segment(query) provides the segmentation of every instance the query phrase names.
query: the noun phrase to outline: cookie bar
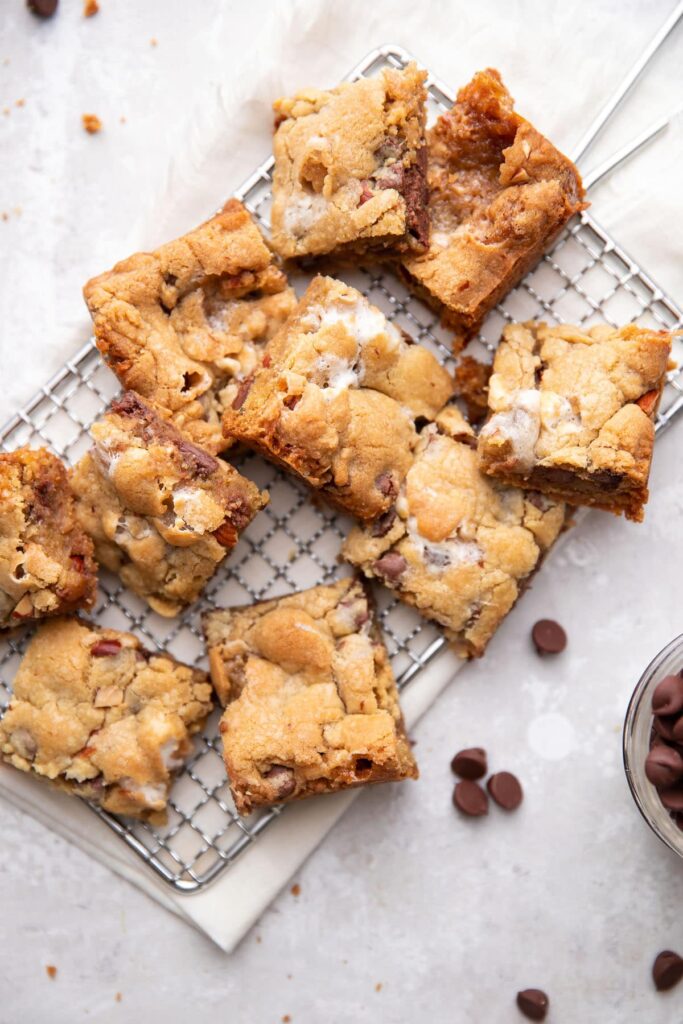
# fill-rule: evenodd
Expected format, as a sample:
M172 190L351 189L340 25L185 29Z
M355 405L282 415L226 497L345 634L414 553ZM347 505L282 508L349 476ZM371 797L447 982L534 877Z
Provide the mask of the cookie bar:
M398 593L398 597L441 625L457 653L465 657L480 656L505 615L510 611L544 555L564 526L565 507L537 493L506 487L482 475L478 469L475 434L456 408L448 408L423 429L414 461L394 506L375 522L354 528L343 546L343 556L370 578L376 578Z
M424 251L428 241L429 226L427 208L425 131L425 73L411 63L403 70L385 69L376 77L346 83L331 91L307 90L275 102L276 126L274 141L275 163L272 212L273 246L282 257L293 258L345 250L361 253L391 245L405 251Z
M226 446L220 430L221 411L232 399L236 379L253 372L265 344L291 312L297 299L247 211L237 200L230 200L217 215L186 235L150 253L138 253L85 284L84 295L93 319L98 348L125 388L134 390L166 409L189 437L215 454Z
M455 349L478 330L485 316L537 261L571 216L586 207L581 179L575 166L513 108L513 101L495 69L479 72L458 94L455 105L428 131L428 173L431 232L429 250L423 255L406 254L399 267L409 286L443 316L444 323L456 330Z
M13 452L0 454L0 629L11 628L27 621L91 607L95 599L97 580L92 543L78 523L65 467L59 459L46 450L19 449Z
M226 767L238 813L248 814L256 807L376 782L416 778L418 773L405 732L393 674L363 584L352 578L248 607L208 612L204 618L212 679L218 698L226 707L220 726Z
M119 574L125 585L142 597L161 615L172 616L194 601L258 510L266 504L268 495L238 473L232 466L189 441L173 424L162 418L153 406L129 391L91 429L94 446L70 473L80 521L94 540L97 556L103 566Z
M295 312L268 347L262 368L244 384L223 419L225 432L262 452L265 456L292 471L336 505L364 519L382 513L392 503L411 460L417 437L415 419L432 418L453 392L452 378L430 353L395 328L362 294L342 282L319 276L310 285Z
M41 626L28 648L16 675L11 703L0 723L0 757L14 767L51 781L61 789L95 803L111 813L140 818L162 819L174 773L193 751L190 736L200 730L212 707L211 687L204 672L179 663L168 655L148 652L132 634L97 627L76 618L60 618Z
M583 329L567 325L551 327L540 322L507 326L496 354L489 389L490 416L479 437L480 462L484 472L507 482L537 490L576 505L590 505L640 521L648 495L647 486L654 440L654 417L665 380L672 335L630 325L617 330L605 324Z

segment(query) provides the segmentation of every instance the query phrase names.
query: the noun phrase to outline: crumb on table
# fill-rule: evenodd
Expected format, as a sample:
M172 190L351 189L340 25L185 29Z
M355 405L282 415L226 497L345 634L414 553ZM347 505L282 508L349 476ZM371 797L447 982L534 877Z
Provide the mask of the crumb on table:
M90 113L86 113L82 115L82 123L85 130L88 134L95 134L101 131L102 127L102 123L100 119L97 115Z
M57 974L57 967L53 965L46 965L46 972L48 976L52 979L56 978Z
M300 884L296 883L291 886L290 892L293 896L298 897L301 892L301 888Z
M84 0L83 5L83 13L84 17L88 18L93 16L98 13L99 9L100 9L97 0Z

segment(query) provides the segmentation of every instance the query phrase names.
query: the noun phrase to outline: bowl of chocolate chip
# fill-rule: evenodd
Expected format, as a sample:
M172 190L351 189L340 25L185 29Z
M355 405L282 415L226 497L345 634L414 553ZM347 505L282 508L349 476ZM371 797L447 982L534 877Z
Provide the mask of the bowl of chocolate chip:
M643 817L662 841L679 855L683 856L683 634L674 640L657 655L644 672L635 689L626 714L623 736L623 751L626 776L634 799Z

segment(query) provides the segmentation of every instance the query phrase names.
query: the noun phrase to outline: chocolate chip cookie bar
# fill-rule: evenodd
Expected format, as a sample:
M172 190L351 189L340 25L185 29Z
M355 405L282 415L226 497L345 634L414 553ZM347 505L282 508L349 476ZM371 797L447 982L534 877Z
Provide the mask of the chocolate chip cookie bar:
M617 330L605 324L583 329L568 325L551 327L541 322L507 326L497 351L489 384L489 418L479 436L480 463L484 472L506 482L534 489L575 505L589 505L642 521L654 440L654 418L664 383L671 347L671 334L630 325Z
M72 470L71 477L80 523L93 538L98 559L104 567L119 574L125 585L142 597L159 615L172 616L194 601L258 510L266 504L268 496L228 464L188 440L174 425L161 417L158 410L134 393L128 391L90 431L95 445Z
M455 350L477 332L486 315L536 262L573 214L586 207L581 179L575 166L528 122L513 110L513 101L496 70L480 71L459 93L452 109L440 117L428 134L429 215L431 220L430 246L424 255L406 254L399 267L410 288L443 315L444 323L456 331Z
M267 348L262 367L243 384L223 420L225 433L244 442L293 472L337 506L363 519L376 517L393 503L417 442L416 419L432 418L453 393L453 379L431 354L394 327L359 291L331 278L317 277L310 285L293 315Z
M365 589L357 579L349 579L248 607L208 612L204 618L212 680L219 699L226 708L220 725L225 762L237 811L246 815L256 807L377 782L417 778L418 772L405 732L395 682Z
M97 586L97 568L93 558L93 545L76 518L73 499L64 464L47 450L20 449L13 452L0 454L0 629L12 628L30 620L66 613L93 605Z
M132 634L97 627L77 618L59 618L41 626L29 646L16 675L11 703L0 723L0 757L14 767L48 780L66 792L93 802L112 813L125 816L163 820L173 774L193 751L190 736L200 730L212 707L211 687L204 672L179 663L169 656L146 651Z
M232 400L236 380L254 371L263 347L291 312L297 300L252 219L240 202L231 199L217 215L186 235L150 253L138 253L85 284L84 295L93 318L97 346L125 388L133 390L167 410L189 437L215 454L226 446L219 426L222 409Z
M429 229L426 182L425 117L425 73L412 64L401 70L386 68L377 77L346 83L331 91L307 90L274 103L276 119L272 220L274 249L283 257L294 258L343 251L362 253L390 245L402 250L422 252L427 246Z
M511 610L533 572L564 526L565 507L537 493L504 486L484 476L478 469L475 434L456 408L448 408L423 429L415 458L394 505L375 522L354 528L344 544L342 555L368 577L377 579L397 592L398 597L441 625L457 653L465 657L480 656L505 615Z

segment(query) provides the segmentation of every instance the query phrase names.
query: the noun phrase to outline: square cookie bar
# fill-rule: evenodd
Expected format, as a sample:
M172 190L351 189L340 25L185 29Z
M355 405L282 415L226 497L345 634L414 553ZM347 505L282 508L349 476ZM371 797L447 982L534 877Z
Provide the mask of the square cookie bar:
M73 498L64 465L58 458L45 449L34 450L25 448L0 455L0 629L11 628L27 621L90 607L94 604L97 585L97 568L93 558L93 545L76 518Z
M94 539L97 556L103 567L119 574L125 585L145 599L158 614L172 616L194 601L258 510L266 504L268 496L228 464L191 442L157 410L134 393L128 391L91 430L94 446L71 471L72 486L77 499L77 514L83 526Z
M330 585L246 607L208 612L204 619L212 678L218 697L226 707L220 726L225 762L238 813L247 814L257 807L376 782L416 778L418 772L405 731L394 678L365 589L357 579L345 579Z
M565 507L539 494L503 486L479 473L475 434L456 408L448 408L423 430L416 455L394 507L371 524L354 528L343 546L343 556L370 578L376 578L397 592L398 597L441 625L457 653L465 657L480 656L505 615L509 612L564 525Z
M590 505L640 521L648 495L647 486L654 440L654 418L664 383L671 347L671 335L630 325L617 330L605 324L583 329L568 325L552 327L540 322L506 326L496 354L489 389L490 416L479 436L480 464L485 473L507 482L537 490L576 505Z
M85 284L84 295L93 319L98 348L125 388L136 391L165 409L190 438L216 454L226 446L219 427L222 410L232 399L235 380L252 372L260 359L261 349L293 309L297 299L251 218L240 202L231 199L217 215L186 235L150 253L138 253Z
M432 418L453 393L453 380L432 354L396 329L359 291L331 278L317 277L310 285L295 312L268 347L261 369L243 385L224 417L224 432L261 451L265 456L291 470L341 508L365 520L379 514L391 505L410 464L417 437L415 419Z
M586 207L581 179L575 166L528 122L513 110L513 101L496 70L490 69L476 74L470 83L460 90L452 110L442 115L428 134L428 172L431 231L429 250L422 256L408 254L399 266L410 288L443 315L444 323L456 330L455 349L477 332L485 316L537 261L571 216Z
M276 101L275 161L272 214L273 246L283 257L292 258L346 250L361 253L391 245L405 251L424 251L428 242L429 225L427 209L425 129L425 73L411 63L403 70L385 69L376 77L346 83L330 91L309 90Z
M77 618L61 618L42 625L29 645L16 676L11 702L0 724L0 757L14 767L53 782L62 790L93 802L112 813L139 818L163 819L174 770L179 769L192 751L190 736L200 730L212 707L211 688L205 673L177 662L168 655L146 651L132 634L97 627Z

